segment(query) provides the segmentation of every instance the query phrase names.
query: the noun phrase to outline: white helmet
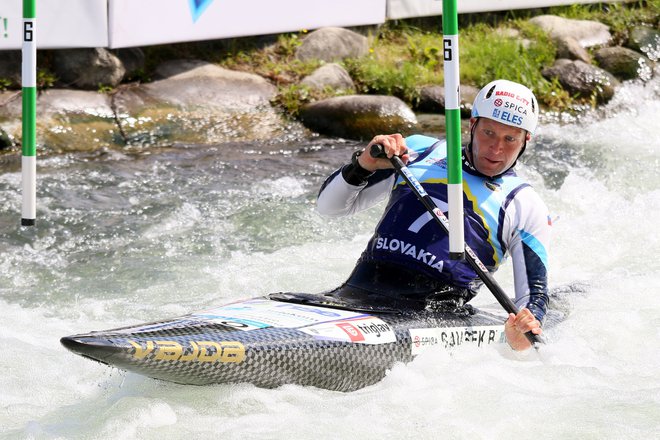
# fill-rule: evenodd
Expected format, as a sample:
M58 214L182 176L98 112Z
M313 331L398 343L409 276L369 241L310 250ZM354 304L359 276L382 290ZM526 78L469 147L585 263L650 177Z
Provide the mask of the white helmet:
M521 128L533 135L537 126L539 110L538 103L532 91L523 85L507 80L494 80L481 89L474 101L472 109L472 117L483 117L514 127Z

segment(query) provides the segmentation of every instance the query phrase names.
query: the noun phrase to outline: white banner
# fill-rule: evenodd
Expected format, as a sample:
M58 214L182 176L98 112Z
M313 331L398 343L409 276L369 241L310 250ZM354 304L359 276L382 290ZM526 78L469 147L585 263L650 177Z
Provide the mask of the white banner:
M107 0L36 0L36 21L35 25L36 44L39 49L48 49L86 47L104 47L108 46L107 7ZM23 0L0 0L0 50L11 49L22 49L21 27L23 12Z
M381 23L385 22L386 0L180 0L109 0L109 43L112 48L149 45L177 42L217 39L244 36L291 32L328 26L345 27Z
M458 13L465 13L495 11L499 11L517 9L524 9L553 6L572 4L582 4L603 2L603 0L493 0L489 1L479 0L459 0L457 3L458 9ZM387 0L387 19L400 19L416 17L441 15L442 11L442 0Z

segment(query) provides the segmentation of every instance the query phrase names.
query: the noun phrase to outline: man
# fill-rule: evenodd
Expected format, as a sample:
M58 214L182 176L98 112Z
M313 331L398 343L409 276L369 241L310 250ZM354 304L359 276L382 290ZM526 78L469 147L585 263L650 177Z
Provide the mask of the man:
M447 170L445 141L418 135L404 139L400 134L375 136L364 150L354 153L351 163L342 167L330 176L323 185L318 196L317 209L322 215L343 216L366 209L389 195L389 202L375 232L346 283L327 295L351 302L386 304L400 308L422 308L447 301L459 306L473 298L481 284L468 262L449 259L448 235L434 222L414 194L396 174L389 160L372 158L367 152L373 144L382 144L388 157L399 156L440 208L447 212ZM523 350L531 346L524 333L542 334L541 324L547 309L547 253L550 231L548 210L533 189L512 170L536 128L539 110L536 98L527 87L507 80L498 80L490 83L481 90L475 100L470 121L470 142L463 151L465 235L466 242L490 271L495 271L507 255L512 256L515 284L515 302L521 309L517 315L510 314L505 324L505 334L512 349Z

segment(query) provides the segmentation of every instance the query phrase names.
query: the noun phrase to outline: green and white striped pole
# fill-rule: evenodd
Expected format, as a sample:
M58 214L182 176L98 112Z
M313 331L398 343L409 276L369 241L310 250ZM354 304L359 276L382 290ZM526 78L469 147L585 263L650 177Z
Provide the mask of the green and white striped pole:
M37 84L36 63L37 59L35 35L36 0L23 0L23 32L22 55L22 197L22 213L21 226L34 226L36 221L36 108Z
M445 96L445 106L448 172L449 242L450 258L456 260L464 259L465 244L464 239L462 170L461 155L460 87L458 37L457 0L443 0L442 20L443 26L443 45Z

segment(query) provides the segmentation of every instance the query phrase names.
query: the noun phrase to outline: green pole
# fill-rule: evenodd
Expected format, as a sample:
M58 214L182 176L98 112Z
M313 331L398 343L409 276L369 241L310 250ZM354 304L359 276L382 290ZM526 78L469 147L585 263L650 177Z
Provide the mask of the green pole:
M443 26L443 45L445 96L446 137L447 141L448 185L449 251L451 259L460 260L464 259L465 244L464 239L463 212L462 165L461 156L461 130L460 107L460 89L457 6L457 0L443 0L442 20Z
M21 226L35 226L36 216L36 99L37 95L36 80L36 49L35 34L36 0L23 0L23 32L22 55L22 192L23 200Z

